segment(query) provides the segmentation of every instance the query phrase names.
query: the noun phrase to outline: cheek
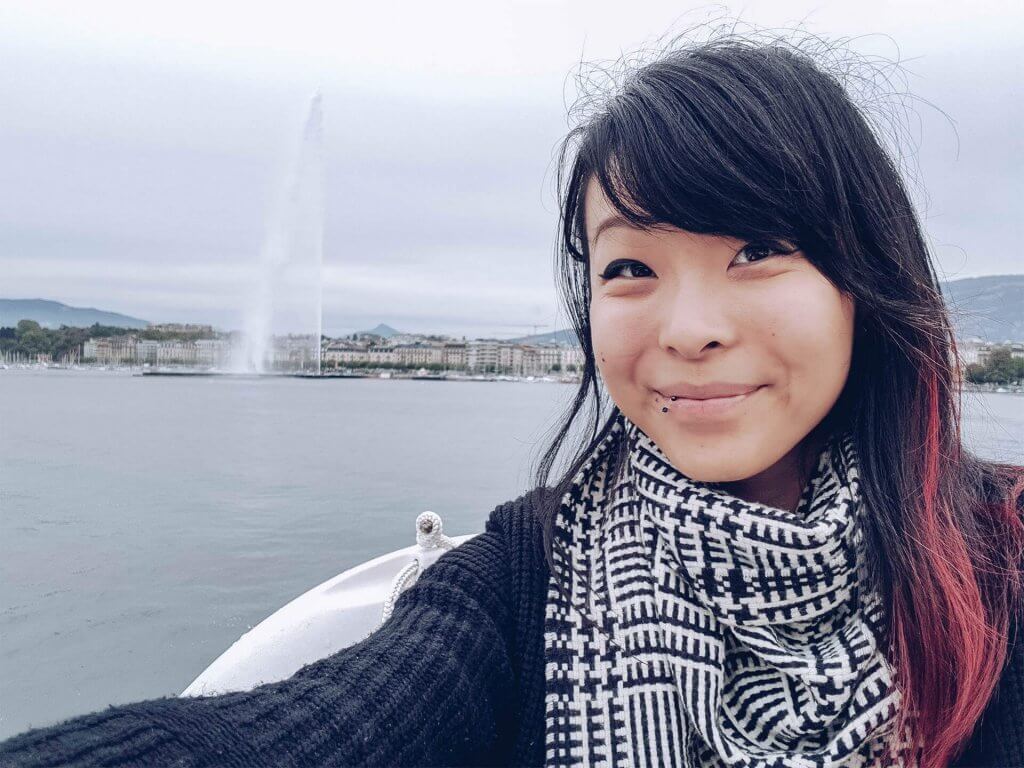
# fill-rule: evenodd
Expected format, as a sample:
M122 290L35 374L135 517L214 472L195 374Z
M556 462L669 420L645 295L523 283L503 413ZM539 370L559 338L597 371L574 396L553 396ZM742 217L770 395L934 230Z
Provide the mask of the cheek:
M598 365L603 369L613 370L618 366L624 366L631 362L640 354L648 340L653 327L651 313L636 312L631 302L621 301L603 301L598 300L591 303L590 312L591 340Z
M774 356L785 367L791 395L815 399L827 399L838 395L848 373L852 346L854 313L852 301L844 297L823 277L815 271L800 274L789 280L765 302L760 302L757 311L762 321L760 325L763 343L773 350Z

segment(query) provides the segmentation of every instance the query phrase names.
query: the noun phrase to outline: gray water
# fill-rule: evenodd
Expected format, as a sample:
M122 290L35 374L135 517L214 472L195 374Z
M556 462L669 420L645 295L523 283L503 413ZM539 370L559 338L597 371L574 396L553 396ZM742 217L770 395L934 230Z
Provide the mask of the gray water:
M530 461L537 458L552 424L576 389L570 385L535 383L131 377L123 372L0 371L0 738L112 704L176 694L244 632L295 596L361 561L414 542L414 517L427 508L441 514L449 535L479 532L493 507L530 489ZM1024 462L1024 398L1000 394L968 395L965 404L964 440L984 457Z

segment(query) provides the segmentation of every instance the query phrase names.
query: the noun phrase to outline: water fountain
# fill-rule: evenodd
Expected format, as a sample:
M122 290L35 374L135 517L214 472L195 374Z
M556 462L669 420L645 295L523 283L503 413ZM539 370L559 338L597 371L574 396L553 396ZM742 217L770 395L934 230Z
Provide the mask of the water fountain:
M259 255L259 270L244 312L244 329L232 352L232 372L253 374L292 373L321 374L322 297L322 269L324 226L324 167L322 99L318 92L311 100L299 143L292 159L281 195L269 216L263 245Z

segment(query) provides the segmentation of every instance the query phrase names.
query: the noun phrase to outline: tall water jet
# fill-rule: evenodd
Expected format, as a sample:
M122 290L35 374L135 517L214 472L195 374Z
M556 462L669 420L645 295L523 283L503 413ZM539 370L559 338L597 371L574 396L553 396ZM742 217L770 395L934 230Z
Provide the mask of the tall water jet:
M233 369L237 372L259 373L276 372L321 372L322 300L322 273L324 226L324 166L322 98L317 92L312 98L298 146L294 154L280 197L272 209L259 259L259 270L245 310L244 332L235 353Z

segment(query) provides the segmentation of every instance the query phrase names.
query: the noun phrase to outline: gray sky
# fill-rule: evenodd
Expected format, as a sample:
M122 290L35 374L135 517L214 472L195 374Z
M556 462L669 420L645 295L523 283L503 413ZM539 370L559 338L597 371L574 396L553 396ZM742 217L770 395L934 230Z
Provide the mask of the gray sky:
M325 332L344 333L385 322L408 331L508 337L566 327L555 293L552 262L556 222L553 153L567 127L566 105L575 95L571 73L578 62L614 58L711 15L729 14L759 25L793 26L828 37L857 37L855 50L902 59L909 91L942 109L954 123L924 103L916 104L909 150L920 172L917 190L942 279L1024 271L1022 212L1022 36L1024 6L1015 2L750 2L716 6L679 3L540 0L342 3L109 2L7 2L0 6L0 169L0 298L49 298L131 314L153 321L191 321L235 328L288 152L314 89L323 92L328 162L324 300Z

